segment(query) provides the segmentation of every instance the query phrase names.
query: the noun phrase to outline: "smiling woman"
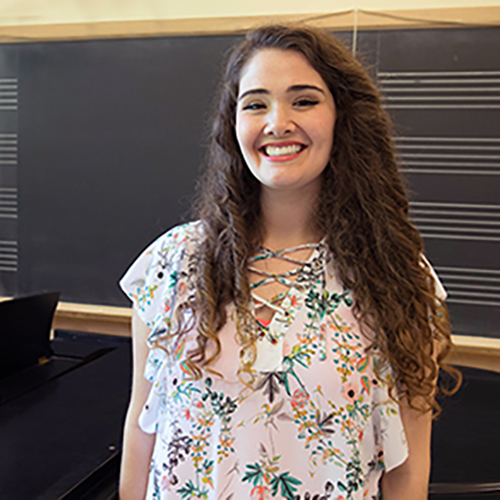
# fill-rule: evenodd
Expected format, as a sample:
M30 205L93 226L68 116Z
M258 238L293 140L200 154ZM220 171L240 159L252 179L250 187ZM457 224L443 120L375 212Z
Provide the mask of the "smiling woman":
M332 95L323 79L311 66L301 53L276 49L267 49L259 52L248 62L241 74L236 119L236 133L241 152L251 172L262 183L262 193L265 197L274 190L287 190L295 196L300 191L306 190L309 196L315 196L319 193L321 182L320 176L329 161L333 140L335 117L335 104Z
M444 290L423 253L422 238L408 220L408 202L400 180L387 117L382 109L377 89L351 53L334 37L322 31L303 27L274 25L252 31L231 54L219 90L218 107L214 115L208 166L200 184L196 222L174 228L154 242L131 267L120 284L133 302L134 384L126 423L120 498L174 499L319 498L362 500L379 498L425 500L429 473L431 416L436 405L436 375L451 344Z

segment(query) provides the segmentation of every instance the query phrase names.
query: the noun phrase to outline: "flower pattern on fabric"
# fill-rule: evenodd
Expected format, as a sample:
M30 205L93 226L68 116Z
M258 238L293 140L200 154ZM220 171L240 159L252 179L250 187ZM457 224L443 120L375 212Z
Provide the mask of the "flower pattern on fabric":
M145 374L153 386L139 421L143 431L156 434L146 499L205 499L209 500L272 499L304 500L308 498L347 500L379 498L378 483L382 473L402 463L407 457L407 446L398 407L387 395L392 373L389 366L383 367L380 378L376 378L377 348L367 351L373 339L363 337L353 313L354 297L336 278L334 261L325 243L318 244L281 303L282 312L276 314L267 328L272 335L258 339L255 381L249 386L238 379L239 347L235 338L235 326L229 306L226 324L219 333L223 352L200 380L193 380L183 360L186 352L195 344L196 330L192 329L165 350L155 344L172 326L181 305L194 293L196 266L196 248L203 236L201 223L197 222L177 227L162 236L139 257L121 281L121 286L135 304L141 317L152 328L148 343L151 348Z

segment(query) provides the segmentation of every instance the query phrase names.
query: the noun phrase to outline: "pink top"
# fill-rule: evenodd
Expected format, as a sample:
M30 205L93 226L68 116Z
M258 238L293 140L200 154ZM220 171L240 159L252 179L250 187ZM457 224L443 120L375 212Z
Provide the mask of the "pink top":
M175 321L175 312L194 292L197 244L203 236L200 223L190 223L173 229L156 240L134 263L121 281L121 286L134 303L141 317L152 329L147 342L151 349L144 376L151 382L151 392L139 420L143 431L156 434L146 499L200 499L215 500L327 498L337 500L364 500L378 498L378 483L383 471L392 469L407 460L408 451L398 405L389 399L387 387L391 377L390 366L384 366L378 379L373 372L378 350L366 353L370 340L361 335L353 310L354 298L336 277L334 262L326 244L319 243L279 305L280 309L270 321L260 320L267 332L257 340L257 358L253 366L255 379L251 385L242 382L238 376L240 347L236 339L232 305L227 308L227 321L219 334L223 352L200 380L192 380L189 368L184 362L185 354L195 344L196 328L167 347L169 354L156 343Z

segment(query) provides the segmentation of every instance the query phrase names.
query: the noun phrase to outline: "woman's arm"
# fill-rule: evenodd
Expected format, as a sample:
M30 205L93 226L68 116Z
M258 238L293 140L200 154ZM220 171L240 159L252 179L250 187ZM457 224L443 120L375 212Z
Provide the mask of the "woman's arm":
M150 391L151 385L143 376L145 366L148 354L148 347L146 343L150 330L142 321L134 308L132 315L133 376L131 397L125 422L119 491L119 500L143 500L146 492L149 469L156 434L147 434L139 427L138 419Z
M383 500L428 500L428 486L430 471L430 450L432 419L430 410L424 414L416 410L401 406L400 411L409 449L409 455L406 461L399 466L384 474L381 481L382 495Z

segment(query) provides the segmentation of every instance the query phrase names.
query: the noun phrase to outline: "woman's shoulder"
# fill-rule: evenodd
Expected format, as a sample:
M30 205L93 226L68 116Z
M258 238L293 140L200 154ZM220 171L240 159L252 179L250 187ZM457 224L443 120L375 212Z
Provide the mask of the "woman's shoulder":
M187 283L189 279L193 258L196 254L196 247L202 236L201 225L200 221L195 221L176 226L162 234L147 247L132 264L120 281L120 287L135 304L143 321L150 326L160 310L164 310L173 300L180 279Z
M187 249L199 242L202 237L202 222L198 220L175 226L164 233L157 238L150 247L152 251L156 251L163 256L167 254L183 253Z

